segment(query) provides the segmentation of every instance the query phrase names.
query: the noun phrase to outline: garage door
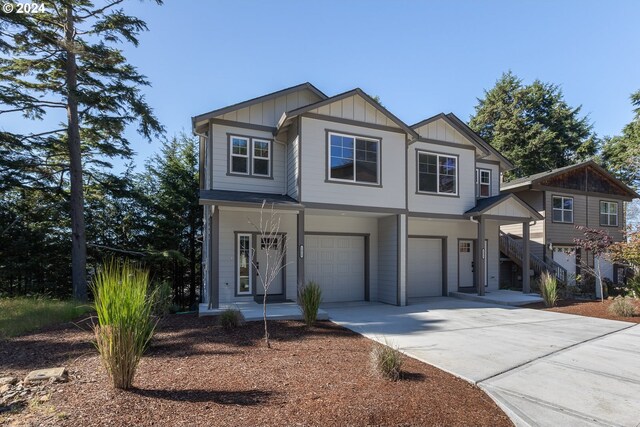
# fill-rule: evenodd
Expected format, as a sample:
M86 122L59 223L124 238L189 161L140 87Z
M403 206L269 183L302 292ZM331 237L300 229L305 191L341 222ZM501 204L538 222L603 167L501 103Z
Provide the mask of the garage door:
M322 290L323 302L333 302L360 301L365 299L365 251L364 236L350 236L306 235L304 260L305 266L305 281L314 281L319 284Z
M415 238L408 238L408 261L407 294L408 298L438 296L442 296L442 274L442 239Z
M568 283L575 286L576 262L576 258L575 249L571 247L564 247L554 246L553 251L553 260L561 266L567 271Z

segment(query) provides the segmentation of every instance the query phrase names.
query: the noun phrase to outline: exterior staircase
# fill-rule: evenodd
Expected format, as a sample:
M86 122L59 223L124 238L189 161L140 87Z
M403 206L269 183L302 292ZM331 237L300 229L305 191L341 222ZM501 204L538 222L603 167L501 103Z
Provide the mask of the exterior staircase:
M517 265L525 270L523 267L523 255L522 240L513 238L508 234L501 231L499 233L499 247L500 251L513 261ZM540 275L542 272L546 271L556 276L557 279L562 283L567 283L567 270L554 261L550 260L545 261L533 254L530 253L529 268L533 270L536 275Z

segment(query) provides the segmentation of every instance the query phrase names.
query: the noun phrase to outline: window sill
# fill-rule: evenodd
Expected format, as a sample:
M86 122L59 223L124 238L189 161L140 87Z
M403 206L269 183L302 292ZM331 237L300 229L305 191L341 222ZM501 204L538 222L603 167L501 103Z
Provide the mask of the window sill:
M257 175L245 174L228 172L227 171L226 176L228 176L246 178L261 179L274 180L273 176L265 176Z
M459 198L460 196L459 194L439 193L416 191L415 194L418 195L432 196L443 197Z
M363 183L357 182L343 181L337 180L325 179L324 183L350 185L367 187L374 188L382 188L383 186L382 184L370 183Z

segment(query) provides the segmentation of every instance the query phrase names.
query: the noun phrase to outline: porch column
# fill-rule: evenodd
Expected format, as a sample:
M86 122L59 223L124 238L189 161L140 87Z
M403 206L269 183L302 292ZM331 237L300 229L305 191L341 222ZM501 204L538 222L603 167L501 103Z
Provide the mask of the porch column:
M299 211L297 215L297 252L296 256L297 264L297 293L305 283L304 258L304 245L305 215L304 211ZM296 302L298 297L296 293L295 298Z
M525 221L527 222L523 222L523 235L522 268L523 275L522 280L523 293L530 293L531 289L530 288L530 228L529 221Z
M478 253L476 266L477 274L477 292L479 296L485 295L486 277L486 267L485 262L487 255L485 249L485 223L481 215L478 217L477 246L477 251Z
M215 205L211 205L211 215L209 219L211 225L208 252L209 250L209 276L208 309L219 309L219 250L220 228L220 210Z

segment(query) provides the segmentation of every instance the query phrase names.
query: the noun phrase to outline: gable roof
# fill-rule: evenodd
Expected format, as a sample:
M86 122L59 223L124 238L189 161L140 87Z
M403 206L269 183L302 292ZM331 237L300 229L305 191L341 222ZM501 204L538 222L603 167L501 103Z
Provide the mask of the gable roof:
M401 120L359 88L355 88L346 92L330 97L309 105L283 113L283 114L278 123L277 128L279 130L290 122L290 120L297 116L331 103L336 102L354 95L358 95L376 108L408 134L415 138L419 136L415 131Z
M308 82L300 84L248 100L244 101L228 106L205 113L192 117L192 122L194 129L196 123L201 121L210 119L219 116L228 112L240 109L272 99L298 91L306 89L314 93L322 99L326 99L327 95Z
M417 129L430 123L441 119L458 131L464 136L486 155L495 155L506 167L503 169L508 170L515 168L513 164L497 150L479 136L465 123L454 114L450 112L449 114L440 113L419 122L411 126L412 129Z
M520 198L511 193L502 193L500 195L479 199L473 208L465 212L465 216L471 217L481 215L494 207L511 199L512 199L531 213L531 218L542 220L543 216Z
M613 181L628 193L631 198L640 198L639 194L614 176L593 160L588 160L579 163L542 172L510 181L501 185L501 191L523 189L531 185L538 183L542 180L551 177L577 169L581 168L592 167L602 174L606 176Z

